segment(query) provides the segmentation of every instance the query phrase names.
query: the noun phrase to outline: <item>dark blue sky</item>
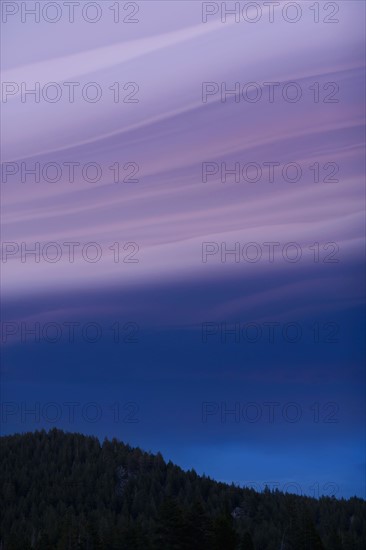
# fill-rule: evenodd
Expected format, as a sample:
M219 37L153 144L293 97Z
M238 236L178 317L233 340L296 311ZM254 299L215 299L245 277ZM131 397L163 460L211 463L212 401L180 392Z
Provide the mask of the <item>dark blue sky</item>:
M280 273L269 281L265 274L253 282L243 270L242 277L212 277L205 281L130 288L128 293L116 288L104 293L100 290L28 298L4 303L3 346L3 432L7 433L56 426L72 431L115 437L148 450L157 451L185 468L194 468L217 479L261 487L266 481L309 494L364 495L363 405L364 396L363 353L364 318L362 307L350 307L345 298L357 287L359 266L315 266L301 273L306 282L301 295L294 284L299 278L297 270ZM259 287L263 293L283 287L286 281L286 295L276 304L268 297L261 307L251 305L249 298ZM344 294L345 308L328 307L334 290L328 283L329 272L342 282L337 289ZM218 306L232 301L240 305L233 314L222 315ZM39 322L40 342L29 330ZM75 323L74 342L70 341L70 322ZM236 322L237 336L228 332L225 339L225 329L233 329ZM96 343L91 342L98 334L91 324L97 324L100 335ZM120 338L115 342L118 321ZM120 316L110 315L112 310L120 312ZM305 306L311 304L313 311L308 312ZM274 328L270 339L269 324ZM17 330L16 336L5 333ZM194 302L194 310L186 307Z
M296 487L306 494L365 495L364 378L365 351L364 186L364 68L364 2L341 2L339 13L331 15L332 5L318 10L309 2L302 2L299 20L289 21L297 7L275 3L272 23L264 6L259 22L250 22L217 12L204 20L201 1L141 1L133 24L114 18L108 2L100 2L100 18L91 24L77 5L72 23L61 1L61 18L51 24L40 8L39 23L20 9L4 15L1 56L5 86L2 101L2 282L2 432L10 433L54 426L122 440L157 452L180 465L222 480L262 487L264 482ZM39 343L28 331L40 330Z

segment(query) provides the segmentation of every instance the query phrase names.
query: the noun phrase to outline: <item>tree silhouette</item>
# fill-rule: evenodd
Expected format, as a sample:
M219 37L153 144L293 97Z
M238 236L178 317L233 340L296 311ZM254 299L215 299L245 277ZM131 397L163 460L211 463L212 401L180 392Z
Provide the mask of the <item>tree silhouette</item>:
M170 462L166 463L160 454L154 455L114 440L105 440L101 446L97 438L53 430L1 437L0 486L3 512L0 519L0 550L260 550L360 550L366 547L366 502L355 497L348 500L324 497L317 499L267 490L260 494L253 490L216 482L205 476L198 476L193 470L186 472Z

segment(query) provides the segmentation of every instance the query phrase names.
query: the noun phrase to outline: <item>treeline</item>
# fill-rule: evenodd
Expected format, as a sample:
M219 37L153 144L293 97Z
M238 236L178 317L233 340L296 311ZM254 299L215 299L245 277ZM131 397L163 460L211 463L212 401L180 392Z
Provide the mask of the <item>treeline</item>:
M366 501L356 498L347 500L325 497L316 499L267 490L261 493L214 481L205 476L198 476L193 470L186 472L170 462L166 464L160 453L154 455L126 445L116 440L105 440L102 445L97 438L78 434L70 434L54 430L1 437L1 498L2 506L0 544L0 550L238 550L360 550L366 548Z

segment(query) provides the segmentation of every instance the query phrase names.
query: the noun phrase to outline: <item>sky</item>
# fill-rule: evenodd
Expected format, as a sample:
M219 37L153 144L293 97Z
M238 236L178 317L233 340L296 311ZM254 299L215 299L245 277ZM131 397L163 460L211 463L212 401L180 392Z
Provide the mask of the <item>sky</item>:
M365 497L364 190L364 2L198 2L194 1L90 2L9 2L2 0L1 99L2 174L1 178L2 434L56 427L104 437L115 437L217 479L262 489L265 484L301 494Z

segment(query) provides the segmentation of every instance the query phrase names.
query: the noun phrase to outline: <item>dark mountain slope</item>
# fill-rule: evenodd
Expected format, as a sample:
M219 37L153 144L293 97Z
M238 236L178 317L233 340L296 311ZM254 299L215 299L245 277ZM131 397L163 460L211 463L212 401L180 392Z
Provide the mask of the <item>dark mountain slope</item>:
M1 550L104 550L144 550L360 550L366 547L366 502L360 499L338 500L331 498L315 499L267 490L262 493L217 482L191 471L186 472L171 463L165 463L160 454L153 455L114 440L105 440L102 445L97 438L65 432L54 430L1 437Z

